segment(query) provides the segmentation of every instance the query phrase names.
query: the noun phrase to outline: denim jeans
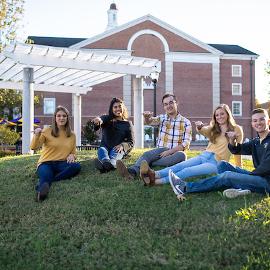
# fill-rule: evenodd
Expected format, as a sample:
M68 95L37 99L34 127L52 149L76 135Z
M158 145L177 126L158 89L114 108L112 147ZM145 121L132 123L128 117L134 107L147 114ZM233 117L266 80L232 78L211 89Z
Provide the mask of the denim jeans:
M251 173L247 171L238 167L236 167L225 161L221 161L218 165L218 170L219 174L213 177L208 178L195 182L186 182L186 193L204 192L208 192L214 190L221 190L229 188L236 188L247 189L252 192L263 193L270 193L270 184L264 177L248 174Z
M161 159L160 155L161 153L169 149L170 148L164 147L161 148L157 148L144 152L143 154L136 162L133 166L129 167L129 169L133 170L137 175L139 174L141 162L144 160L146 160L150 166L161 166L168 167L186 160L186 154L182 151L178 151L173 154L166 157L162 157Z
M197 176L211 174L215 174L218 172L217 169L217 162L215 158L215 153L206 151L204 151L199 155L195 157L194 157L170 167L157 171L156 174L161 180L163 184L169 183L169 180L168 175L170 168L179 178L184 179Z
M80 172L81 166L80 164L75 162L73 163L68 163L65 161L49 161L43 163L39 165L37 169L37 173L39 177L39 182L36 188L38 192L44 183L48 183L50 186L54 181L58 181L72 178Z
M124 154L124 152L118 152L113 148L110 150L105 147L100 147L98 150L98 159L101 161L110 161L113 166L115 167L116 165L116 160L119 160L123 158Z

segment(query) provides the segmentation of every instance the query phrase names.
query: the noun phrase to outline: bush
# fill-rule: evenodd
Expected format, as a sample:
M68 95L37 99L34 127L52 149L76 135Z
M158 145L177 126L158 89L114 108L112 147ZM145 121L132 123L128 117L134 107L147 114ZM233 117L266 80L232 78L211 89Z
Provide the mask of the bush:
M10 130L9 128L4 125L2 126L0 126L0 144L2 148L2 150L4 149L4 145L12 145L16 143L16 142L20 137L20 135L14 131Z
M0 150L0 158L7 156L14 156L15 154L15 152L10 150Z
M94 141L95 143L98 137L94 128L94 125L92 121L90 119L83 128L83 136L87 141L90 144L94 143Z

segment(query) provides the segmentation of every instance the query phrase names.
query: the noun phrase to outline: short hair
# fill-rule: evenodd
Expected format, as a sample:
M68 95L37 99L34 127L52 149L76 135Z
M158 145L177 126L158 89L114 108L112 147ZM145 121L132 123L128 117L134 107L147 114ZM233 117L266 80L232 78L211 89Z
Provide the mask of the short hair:
M266 110L262 108L256 108L253 110L252 111L251 115L257 114L258 113L262 113L266 116L269 117L267 110Z
M177 101L177 99L175 95L174 94L166 93L162 98L162 104L164 99L169 97L173 97L174 101L178 102Z

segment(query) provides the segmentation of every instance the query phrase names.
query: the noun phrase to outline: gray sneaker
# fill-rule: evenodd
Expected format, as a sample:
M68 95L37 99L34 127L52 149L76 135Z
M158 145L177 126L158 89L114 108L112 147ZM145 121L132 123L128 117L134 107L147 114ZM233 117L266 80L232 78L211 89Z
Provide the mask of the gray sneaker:
M245 190L241 189L237 189L231 188L232 189L227 189L223 191L223 196L227 197L228 198L235 198L239 196L243 196L247 195L251 193L251 191L246 189Z
M184 181L174 174L172 170L169 170L169 180L172 188L174 192L177 196L177 198L181 201L185 200L185 192L186 182Z

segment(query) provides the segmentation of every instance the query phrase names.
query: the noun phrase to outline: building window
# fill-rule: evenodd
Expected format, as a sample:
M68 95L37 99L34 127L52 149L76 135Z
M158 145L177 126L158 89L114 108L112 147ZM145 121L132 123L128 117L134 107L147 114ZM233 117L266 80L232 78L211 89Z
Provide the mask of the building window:
M232 114L235 116L242 116L242 101L232 101Z
M44 109L43 107L44 111L44 114L54 114L55 109L55 105L56 101L55 98L44 98Z
M240 65L232 65L232 77L242 77L242 66Z
M240 83L232 83L232 95L240 95L241 97L242 93L242 84Z

